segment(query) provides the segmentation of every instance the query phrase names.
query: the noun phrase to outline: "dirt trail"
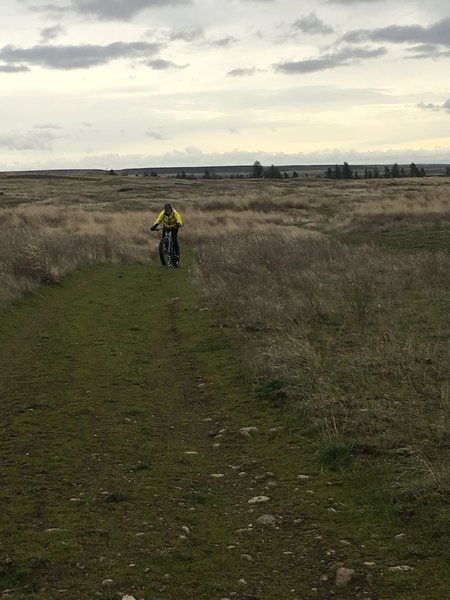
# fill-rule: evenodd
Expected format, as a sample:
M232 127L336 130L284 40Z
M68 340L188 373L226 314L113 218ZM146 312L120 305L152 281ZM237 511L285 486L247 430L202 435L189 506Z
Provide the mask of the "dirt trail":
M340 474L320 473L308 443L284 426L282 414L254 395L240 372L239 357L198 302L186 268L179 271L146 266L92 268L70 275L62 286L44 289L0 318L0 403L1 411L0 454L0 597L48 599L122 598L126 594L147 600L232 599L293 600L336 598L415 598L407 573L390 573L389 565L413 564L402 541L391 541L400 532L379 522L367 523L366 508L348 500ZM355 570L345 588L336 586L336 570L341 567ZM242 427L257 427L257 431L244 435ZM253 504L248 502L263 495L269 500ZM264 514L269 524L257 523Z

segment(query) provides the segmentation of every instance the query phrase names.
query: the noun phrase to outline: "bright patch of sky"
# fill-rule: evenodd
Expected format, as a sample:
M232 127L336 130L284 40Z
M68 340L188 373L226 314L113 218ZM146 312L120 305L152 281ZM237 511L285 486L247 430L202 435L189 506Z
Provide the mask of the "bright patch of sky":
M259 159L264 164L295 164L348 162L450 162L450 85L446 76L450 65L450 7L445 0L387 2L383 0L308 0L298 4L285 0L51 0L4 0L0 30L0 111L0 170L51 168L103 168L250 164Z

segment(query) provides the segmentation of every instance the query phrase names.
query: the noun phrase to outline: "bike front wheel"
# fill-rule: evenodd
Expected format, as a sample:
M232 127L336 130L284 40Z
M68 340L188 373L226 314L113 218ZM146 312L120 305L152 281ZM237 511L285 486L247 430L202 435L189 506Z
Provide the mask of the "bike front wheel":
M170 266L171 264L170 245L167 240L167 239L162 238L160 241L159 246L159 255L161 262L162 266Z

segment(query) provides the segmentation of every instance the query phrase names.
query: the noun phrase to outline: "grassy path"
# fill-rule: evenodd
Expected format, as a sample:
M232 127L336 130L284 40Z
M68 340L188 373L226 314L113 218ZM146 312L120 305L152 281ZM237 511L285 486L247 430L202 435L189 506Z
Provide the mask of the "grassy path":
M282 414L255 397L240 371L239 357L199 304L187 270L168 270L156 266L91 268L67 277L63 286L46 288L0 318L0 597L15 599L111 599L129 595L146 600L234 599L295 600L338 598L445 598L447 567L433 555L411 553L421 540L394 538L403 531L393 517L373 515L351 481L346 486L341 474L320 473L309 444L284 424ZM348 586L336 587L336 569L343 566L355 571ZM411 565L413 572L390 572L389 566ZM273 524L262 525L256 520L264 514L274 518ZM246 438L239 429L251 426L259 429ZM248 501L257 496L269 497L266 503L252 504Z

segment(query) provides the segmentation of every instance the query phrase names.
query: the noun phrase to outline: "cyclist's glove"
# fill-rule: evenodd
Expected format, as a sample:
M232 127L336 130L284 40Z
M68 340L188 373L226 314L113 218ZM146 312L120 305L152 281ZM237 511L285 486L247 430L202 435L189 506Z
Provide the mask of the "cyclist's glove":
M158 225L159 224L154 224L150 229L152 230L150 231L155 231L157 229Z

